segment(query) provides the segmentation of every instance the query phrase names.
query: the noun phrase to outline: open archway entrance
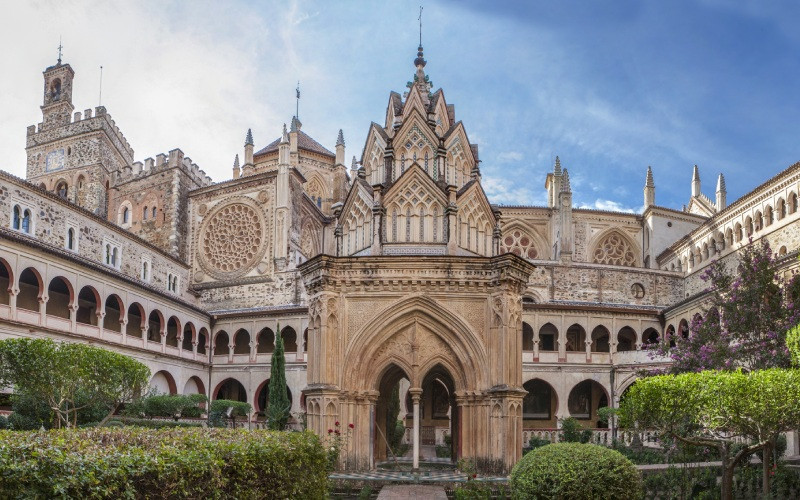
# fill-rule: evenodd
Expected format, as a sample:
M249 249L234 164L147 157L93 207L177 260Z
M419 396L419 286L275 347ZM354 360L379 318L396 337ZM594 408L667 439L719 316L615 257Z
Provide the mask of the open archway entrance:
M458 409L456 405L454 380L447 370L441 365L436 365L425 376L422 383L422 393L419 410L420 430L420 450L423 458L450 458L453 462L459 455L460 436L458 422ZM412 402L412 423L413 427L413 400Z
M403 445L409 443L403 443L406 425L406 421L403 417L406 412L401 403L401 385L408 387L409 378L403 369L392 363L385 371L378 386L379 393L375 413L373 450L375 462L391 459L393 455L404 455Z

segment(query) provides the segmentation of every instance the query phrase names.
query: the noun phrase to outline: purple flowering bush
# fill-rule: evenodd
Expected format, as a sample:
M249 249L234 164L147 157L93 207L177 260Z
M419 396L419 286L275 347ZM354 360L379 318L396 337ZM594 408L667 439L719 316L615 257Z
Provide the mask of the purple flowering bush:
M723 262L715 260L706 269L702 277L707 284L711 303L704 315L695 315L687 332L677 332L652 349L653 355L669 357L672 362L669 371L673 373L694 372L705 370L730 370L740 367L748 369L783 368L790 366L791 360L785 333L800 321L800 280L797 275L785 280L778 272L777 262L768 242L764 240L759 245L747 245L739 253L740 266L732 273Z

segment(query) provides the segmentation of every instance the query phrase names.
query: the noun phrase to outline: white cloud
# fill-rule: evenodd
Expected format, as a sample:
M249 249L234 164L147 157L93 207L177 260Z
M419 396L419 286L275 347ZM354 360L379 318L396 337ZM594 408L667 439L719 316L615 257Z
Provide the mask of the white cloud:
M536 196L526 185L514 182L512 179L487 176L482 176L482 186L491 202L506 205L544 205L546 202L544 196Z
M584 203L579 205L578 208L591 209L609 211L632 213L642 213L642 207L631 207L621 203L611 200L597 198L593 203L588 204Z
M516 151L509 151L503 152L498 154L496 158L498 162L502 163L507 162L517 162L523 160L523 153Z

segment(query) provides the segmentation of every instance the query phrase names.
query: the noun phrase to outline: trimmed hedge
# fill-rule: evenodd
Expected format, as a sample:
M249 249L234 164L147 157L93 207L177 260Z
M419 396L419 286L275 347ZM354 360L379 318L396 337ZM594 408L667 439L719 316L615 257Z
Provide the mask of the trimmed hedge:
M536 499L630 499L640 498L642 494L642 480L639 473L633 464L617 451L601 446L577 443L555 443L535 449L525 455L514 467L511 474L511 484L515 498Z
M327 457L318 437L309 432L279 432L224 429L148 429L127 427L37 432L0 431L0 498L324 498L327 490Z

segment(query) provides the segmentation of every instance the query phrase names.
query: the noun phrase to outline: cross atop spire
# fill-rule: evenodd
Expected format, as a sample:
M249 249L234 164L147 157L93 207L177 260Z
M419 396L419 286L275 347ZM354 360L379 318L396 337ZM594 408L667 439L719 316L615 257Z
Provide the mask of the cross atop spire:
M59 38L58 55L57 63L60 65L62 62L62 51L63 47L61 39L61 35Z

